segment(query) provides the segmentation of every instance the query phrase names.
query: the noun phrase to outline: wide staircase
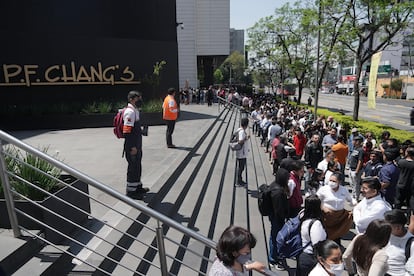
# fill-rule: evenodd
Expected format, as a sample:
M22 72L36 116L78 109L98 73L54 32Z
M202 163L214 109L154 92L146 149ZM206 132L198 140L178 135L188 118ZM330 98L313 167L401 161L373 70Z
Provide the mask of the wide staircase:
M269 162L268 156L260 145L260 139L252 134L249 143L250 151L244 176L247 180L247 187L236 186L236 159L228 144L231 135L240 126L240 118L248 115L235 106L221 106L215 119L208 125L200 126L199 130L187 129L188 147L180 154L173 156L160 156L158 171L153 177L151 192L145 202L133 200L103 182L90 177L82 172L82 168L73 168L0 130L2 146L0 157L0 170L2 186L5 194L10 226L9 237L0 236L3 242L6 238L10 248L1 248L0 265L3 275L206 275L215 257L215 246L223 230L230 225L242 226L253 232L258 240L256 248L252 250L253 259L267 263L267 239L270 229L268 220L260 215L257 206L257 188L264 183L268 184L274 179ZM64 188L64 192L46 192L48 199L41 201L33 201L12 187L17 183L37 190L39 186L19 170L9 167L10 162L47 177ZM33 158L54 167L46 170L38 169ZM58 170L59 176L53 175L52 170ZM21 151L20 155L12 154L16 150ZM97 191L105 196L97 196Z

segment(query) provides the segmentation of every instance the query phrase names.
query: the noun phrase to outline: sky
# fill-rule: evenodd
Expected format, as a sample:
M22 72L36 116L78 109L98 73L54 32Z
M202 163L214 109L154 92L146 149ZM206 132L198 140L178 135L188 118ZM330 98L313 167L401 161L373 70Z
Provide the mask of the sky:
M237 29L243 29L245 30L251 27L262 18L274 14L274 10L282 6L286 3L293 1L285 0L230 0L230 27Z

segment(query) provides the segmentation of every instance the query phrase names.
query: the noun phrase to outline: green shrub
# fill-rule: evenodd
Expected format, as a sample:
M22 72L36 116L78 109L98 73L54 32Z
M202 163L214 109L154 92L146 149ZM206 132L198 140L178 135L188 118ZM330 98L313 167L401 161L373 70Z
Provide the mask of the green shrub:
M148 101L144 101L143 105L141 108L141 112L162 112L162 107L163 101L160 99L152 99Z
M396 139L400 142L403 142L407 140L414 140L414 135L412 132L401 130L375 122L364 120L354 121L351 116L342 115L337 112L333 112L326 109L318 108L318 115L325 115L325 117L332 116L342 127L346 129L348 134L350 132L349 130L355 127L358 128L360 133L364 134L367 132L372 132L374 136L378 139L381 135L383 131L387 130L391 133L391 137Z
M82 109L82 113L88 114L99 113L109 113L113 112L113 104L109 102L97 102L99 103L94 102L93 103L88 105Z
M14 174L48 192L54 192L63 185L57 180L61 174L61 170L55 167L43 159L35 156L29 153L22 153L17 149L11 146L5 148L6 156L6 162L8 170ZM33 200L43 200L47 195L41 191L33 187L19 179L17 177L9 176L10 185L16 192L25 196ZM49 147L45 147L40 150L45 153L47 153Z

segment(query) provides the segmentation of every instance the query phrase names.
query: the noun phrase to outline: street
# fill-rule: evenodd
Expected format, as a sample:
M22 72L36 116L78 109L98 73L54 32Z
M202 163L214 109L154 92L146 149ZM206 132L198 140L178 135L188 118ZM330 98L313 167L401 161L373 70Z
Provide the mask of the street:
M414 126L410 126L410 111L413 105L414 107L414 102L405 100L376 98L376 109L368 109L367 102L367 97L361 97L360 101L359 118L365 120L378 122L395 128L414 132ZM346 115L352 116L353 112L354 96L340 95L335 93L331 94L323 94L319 94L318 106L322 108L326 108L332 111L339 111L341 108ZM309 90L305 90L302 94L301 103L306 105L309 95ZM312 104L316 103L314 97Z

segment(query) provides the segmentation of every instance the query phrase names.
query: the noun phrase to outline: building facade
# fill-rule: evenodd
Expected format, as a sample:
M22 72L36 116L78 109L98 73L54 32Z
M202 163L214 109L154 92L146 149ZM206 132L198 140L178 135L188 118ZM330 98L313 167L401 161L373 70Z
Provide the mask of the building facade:
M233 51L238 51L239 53L244 55L245 50L244 47L244 30L238 30L231 28L230 31L230 53L235 52Z
M230 0L177 0L177 29L179 86L180 88L206 86L213 83L213 75L214 69L230 54L230 35L229 31L230 27Z

